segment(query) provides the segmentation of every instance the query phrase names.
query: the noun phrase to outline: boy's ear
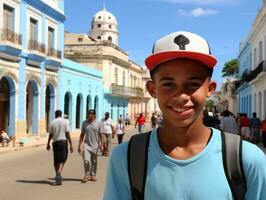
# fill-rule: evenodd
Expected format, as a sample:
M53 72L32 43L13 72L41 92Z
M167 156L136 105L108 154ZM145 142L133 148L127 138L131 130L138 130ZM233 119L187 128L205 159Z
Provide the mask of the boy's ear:
M148 82L147 80L146 87L150 95L154 98L156 98L155 85L153 81L151 80L149 80Z
M216 82L212 81L209 82L207 97L208 96L209 97L215 92L216 88L217 84L216 86Z

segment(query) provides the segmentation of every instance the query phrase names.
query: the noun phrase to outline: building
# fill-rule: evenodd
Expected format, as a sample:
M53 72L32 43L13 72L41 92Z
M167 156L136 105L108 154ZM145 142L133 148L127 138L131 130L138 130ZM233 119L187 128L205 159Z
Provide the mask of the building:
M142 81L142 75L144 71L141 66L130 60L128 53L120 48L118 45L118 24L114 15L105 9L103 9L94 15L90 26L91 28L88 34L83 33L81 34L77 34L65 32L65 49L64 56L67 58L102 71L103 75L104 98L103 101L103 112L110 112L112 120L117 120L121 114L123 118L128 113L133 123L140 112L147 113L147 101L149 100L144 97L144 93Z
M1 17L0 24L0 111L0 131L5 131L11 136L21 137L38 136L46 136L47 131L49 124L54 118L54 111L59 108L69 115L70 122L73 130L80 127L81 121L85 119L86 107L93 107L101 113L102 101L102 75L100 71L85 68L80 64L63 59L64 41L64 22L66 18L64 14L64 1L60 0L2 0L0 3L0 13Z
M246 61L246 68L247 70L242 73L242 83L240 87L244 88L245 95L243 99L240 92L243 91L238 89L239 93L238 94L239 98L238 101L240 106L239 108L241 112L241 107L245 107L247 104L251 105L251 112L247 111L251 114L252 112L256 112L258 117L262 119L266 117L266 30L266 21L265 17L266 11L266 0L264 0L263 4L256 17L251 28L251 31L247 39L246 45L247 47L245 59L241 57L241 61L245 63ZM247 81L250 87L245 86ZM242 56L241 51L239 56ZM241 66L241 69L245 68ZM250 93L250 88L252 89Z
M251 109L252 111L251 104L251 87L248 81L247 77L250 72L251 72L252 60L252 50L251 45L249 41L249 36L248 38L240 43L239 53L238 57L239 61L239 69L238 73L239 79L238 86L236 91L237 97L238 113L247 113L248 116L251 116Z

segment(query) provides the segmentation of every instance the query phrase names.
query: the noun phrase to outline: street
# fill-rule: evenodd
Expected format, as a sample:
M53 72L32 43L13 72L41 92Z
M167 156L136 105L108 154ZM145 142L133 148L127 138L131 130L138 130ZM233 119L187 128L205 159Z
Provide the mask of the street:
M0 175L0 183L1 187L0 194L0 200L45 200L49 199L54 200L98 200L102 199L104 190L107 167L109 157L98 156L98 162L97 181L93 182L81 183L81 179L84 175L82 157L77 152L78 139L76 137L73 142L74 152L69 156L62 174L63 178L63 186L53 186L55 173L54 172L52 151L48 152L45 146L37 147L0 155L0 164L1 168ZM125 140L127 140L132 134L137 132L137 130L131 127L125 134ZM115 137L112 141L113 146L117 145L117 138Z

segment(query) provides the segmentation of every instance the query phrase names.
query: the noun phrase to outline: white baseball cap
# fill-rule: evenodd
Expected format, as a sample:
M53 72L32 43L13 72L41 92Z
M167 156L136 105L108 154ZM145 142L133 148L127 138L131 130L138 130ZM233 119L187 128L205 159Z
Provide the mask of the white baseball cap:
M194 33L183 31L179 31L167 35L156 41L153 47L152 54L146 58L145 63L148 69L152 70L153 68L162 63L176 58L187 58L199 61L212 69L216 65L217 59L213 56L211 54L210 48L206 40L200 36Z

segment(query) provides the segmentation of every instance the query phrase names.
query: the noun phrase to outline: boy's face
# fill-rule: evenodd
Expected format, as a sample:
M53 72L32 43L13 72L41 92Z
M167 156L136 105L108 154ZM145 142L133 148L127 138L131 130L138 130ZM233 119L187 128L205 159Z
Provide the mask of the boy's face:
M163 114L164 121L178 127L187 127L193 123L197 118L202 116L202 111L204 107L205 103L206 97L211 95L215 90L216 86L215 82L210 81L210 76L206 67L199 62L187 59L174 59L161 64L154 74L154 81L147 81L147 88L149 92L153 97L157 98L158 104ZM200 118L199 122L203 121Z

